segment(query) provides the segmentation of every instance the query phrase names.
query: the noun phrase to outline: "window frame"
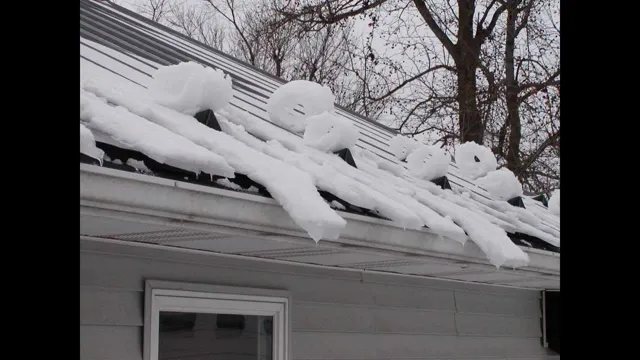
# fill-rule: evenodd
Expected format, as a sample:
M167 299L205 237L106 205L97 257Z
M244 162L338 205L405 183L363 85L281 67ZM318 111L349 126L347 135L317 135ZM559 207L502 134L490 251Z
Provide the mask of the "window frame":
M159 316L161 311L193 312L198 313L219 313L243 315L268 316L273 316L273 360L290 360L290 337L291 329L290 322L291 297L289 291L214 285L153 280L145 280L145 286L144 329L143 354L143 360L158 360L159 338Z

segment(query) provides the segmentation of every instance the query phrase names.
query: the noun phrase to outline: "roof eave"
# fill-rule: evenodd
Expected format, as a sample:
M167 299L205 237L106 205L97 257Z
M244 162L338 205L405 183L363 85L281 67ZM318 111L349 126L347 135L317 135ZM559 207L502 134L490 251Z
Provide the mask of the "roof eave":
M297 226L276 201L259 196L198 185L140 174L127 172L80 163L80 199L81 211L115 211L133 217L142 217L149 221L159 221L169 224L195 227L212 231L245 232L255 235L293 239L307 242L311 241L307 234ZM330 242L346 247L361 247L373 250L400 252L410 256L424 256L491 266L483 252L470 240L464 247L455 241L446 239L425 229L420 231L402 229L390 221L341 212L339 213L348 222L339 239ZM529 266L518 269L538 272L553 276L560 276L559 254L521 247L530 256Z

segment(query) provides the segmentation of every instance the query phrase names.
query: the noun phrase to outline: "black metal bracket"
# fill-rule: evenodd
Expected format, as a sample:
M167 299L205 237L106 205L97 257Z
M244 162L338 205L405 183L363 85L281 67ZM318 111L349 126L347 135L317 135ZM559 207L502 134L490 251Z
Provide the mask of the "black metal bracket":
M348 164L355 168L357 168L355 161L350 151L347 147L343 149L333 153L337 155L342 159Z
M540 202L546 207L548 207L548 200L545 194L543 193L540 194L533 197L532 198L532 199Z
M523 200L521 196L517 196L513 198L508 200L507 202L513 206L522 208L526 208L524 204Z
M437 185L441 187L443 190L452 189L452 188L448 179L446 176L443 176L430 181Z
M205 111L201 111L194 115L194 119L195 118L201 123L213 129L221 132L222 130L220 125L213 111L211 110L203 110Z

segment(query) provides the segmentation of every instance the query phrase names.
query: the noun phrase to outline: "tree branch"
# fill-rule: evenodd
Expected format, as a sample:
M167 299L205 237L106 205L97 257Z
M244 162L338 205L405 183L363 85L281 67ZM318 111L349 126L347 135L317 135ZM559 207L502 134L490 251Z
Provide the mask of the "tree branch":
M522 18L521 22L515 31L515 36L517 37L522 30L527 26L529 17L530 17L531 11L532 8L535 1L533 0L529 0L529 1L524 7L524 8L518 10L518 13L523 12L524 12L523 18Z
M547 87L552 86L556 86L560 85L560 80L555 79L560 76L560 68L555 73L544 82L524 84L519 87L519 91L523 91L530 90L523 95L519 97L519 103L525 100L529 97L535 94L539 91Z
M484 15L482 21L477 24L476 35L475 37L478 44L482 44L486 39L493 31L495 27L500 16L507 10L507 5L503 4L494 12L491 20L489 24L486 28L483 27L484 23ZM486 15L495 2L492 2L485 12L485 16Z
M522 167L520 169L519 174L515 174L518 176L523 172L527 170L538 158L542 154L546 148L550 146L558 140L560 136L560 127L557 131L549 137L530 155L527 158L523 163Z
M430 11L423 0L413 0L414 3L420 14L436 37L437 37L449 53L455 60L458 56L456 46L437 23L434 18Z
M349 0L337 9L331 9L331 1L322 1L319 4L303 6L300 12L286 11L285 6L277 11L284 16L283 21L295 20L302 23L323 24L327 25L336 23L347 18L362 14L368 10L375 8L387 2L389 0L376 0L368 2L357 0ZM328 14L323 14L323 8L326 8ZM358 7L356 6L362 1L362 6Z
M378 101L386 98L390 96L408 84L416 80L429 73L440 69L444 69L455 72L455 68L447 65L439 65L432 67L423 71L404 81L393 89L384 95L377 98L369 97L370 101Z

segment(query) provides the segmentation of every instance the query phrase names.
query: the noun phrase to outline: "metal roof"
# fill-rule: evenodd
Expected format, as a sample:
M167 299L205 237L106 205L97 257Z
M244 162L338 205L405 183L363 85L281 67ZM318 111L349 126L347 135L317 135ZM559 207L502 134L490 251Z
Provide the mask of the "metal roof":
M230 104L247 112L271 124L265 109L267 98L285 81L210 47L195 41L173 30L151 21L135 13L113 4L86 0L81 0L80 5L80 47L81 66L97 66L117 75L128 81L141 87L148 82L153 71L161 66L187 61L195 61L224 71L233 77L234 96ZM397 163L389 149L389 140L397 134L389 128L341 107L337 107L337 114L351 121L361 133L356 147L370 151L383 159ZM495 200L488 192L462 176L456 164L452 162L447 177L454 189L467 191L476 197L490 201ZM559 234L559 218L551 213L539 202L525 198L525 206L533 215L537 217L547 230ZM530 245L530 246L559 252L559 247ZM478 202L480 208L486 207L484 203ZM527 229L519 229L521 233L526 234Z

